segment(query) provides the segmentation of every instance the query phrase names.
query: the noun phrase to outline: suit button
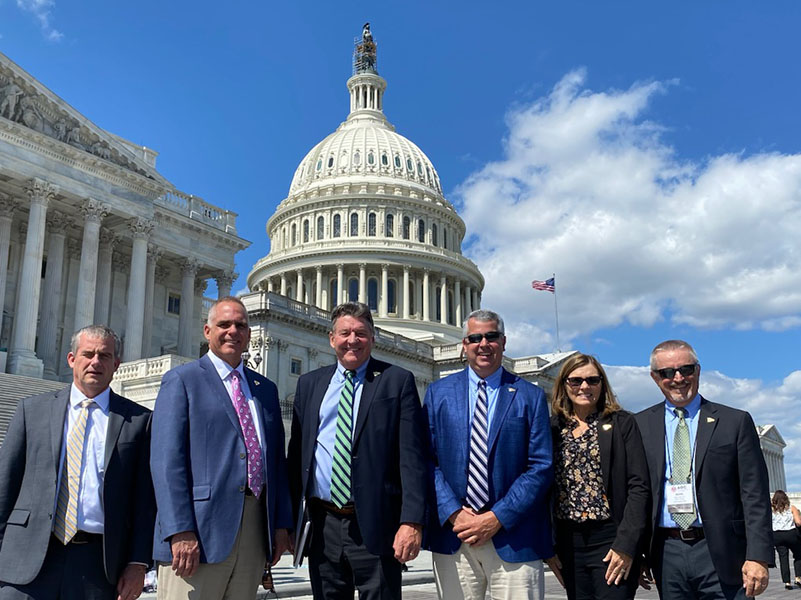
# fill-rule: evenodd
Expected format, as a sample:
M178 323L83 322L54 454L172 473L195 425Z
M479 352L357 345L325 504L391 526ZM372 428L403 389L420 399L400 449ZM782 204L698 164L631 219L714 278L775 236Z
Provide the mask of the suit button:
M245 490L245 486L243 485L239 487L239 491L242 492L246 491Z
M239 454L240 458L241 459L245 459L246 457L246 453L243 452Z

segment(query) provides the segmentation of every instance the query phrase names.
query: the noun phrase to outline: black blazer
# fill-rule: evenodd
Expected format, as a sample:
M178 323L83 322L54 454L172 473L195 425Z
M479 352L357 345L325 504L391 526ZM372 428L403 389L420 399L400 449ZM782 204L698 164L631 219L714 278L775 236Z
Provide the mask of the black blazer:
M753 421L747 412L708 401L702 398L695 444L695 477L696 499L713 564L722 582L729 585L742 584L741 569L745 559L772 563L774 557L768 474ZM664 487L665 463L665 411L663 401L635 415L643 437L650 474L650 483L653 500L650 522L655 531L659 525ZM649 546L651 557L659 552L654 543L660 539L652 534ZM651 565L659 582L659 560L652 560Z
M641 436L633 415L626 411L621 410L608 415L600 416L598 422L598 436L603 482L609 504L612 518L617 525L617 533L612 548L636 559L642 553L646 539L650 493L648 486L649 477ZM554 463L560 460L559 446L561 426L557 415L551 417L551 425L554 444Z
M16 584L27 584L34 580L42 568L51 535L64 423L70 392L69 386L59 391L47 393L22 400L18 405L0 452L0 581ZM105 474L103 480L104 529L103 548L106 578L115 585L128 562L151 564L155 506L149 463L151 411L111 391L109 403L109 415L105 448Z
M370 357L367 369L354 431L352 466L352 488L357 520L365 545L370 552L377 555L392 555L394 538L400 523L424 524L427 482L426 447L428 436L413 373ZM314 476L313 463L321 403L337 365L329 365L299 377L294 403L292 427L288 455L290 487L296 512L302 497L306 497L310 478Z

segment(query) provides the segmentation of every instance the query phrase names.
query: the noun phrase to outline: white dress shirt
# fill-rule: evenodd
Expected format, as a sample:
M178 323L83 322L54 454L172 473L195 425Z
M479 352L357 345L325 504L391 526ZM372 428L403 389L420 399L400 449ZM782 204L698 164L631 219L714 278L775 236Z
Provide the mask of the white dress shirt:
M258 439L263 450L263 445L261 427L254 398L250 390L247 379L244 374L243 365L242 360L235 369L212 352L208 351L207 355L214 366L224 385L233 405L233 391L231 377L232 372L235 370L239 373L240 383L240 387L247 400Z
M108 423L110 390L107 388L95 398L88 398L94 402L89 406L88 411L82 460L77 511L77 526L79 530L99 534L104 533L103 485L105 470L105 449ZM60 486L68 437L80 414L81 409L80 405L87 397L72 383L70 393L69 404L64 424L59 462L58 482ZM55 498L54 515L57 510L58 500L58 489Z

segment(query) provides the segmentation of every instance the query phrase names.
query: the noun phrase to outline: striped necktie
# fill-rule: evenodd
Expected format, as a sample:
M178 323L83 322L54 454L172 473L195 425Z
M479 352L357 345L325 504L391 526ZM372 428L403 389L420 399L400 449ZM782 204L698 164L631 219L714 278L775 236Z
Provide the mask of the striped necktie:
M686 420L686 409L677 406L673 411L679 420L674 436L673 447L671 482L675 484L691 483L692 473L692 458L688 426ZM696 519L695 507L693 505L693 511L688 513L671 513L671 517L681 529L688 529Z
M339 401L336 423L336 432L332 466L331 491L331 501L340 508L350 502L352 478L351 468L352 448L353 414L353 407L355 383L354 381L355 371L345 370L345 382L342 388Z
M66 545L73 537L77 531L77 510L79 495L82 462L89 406L95 402L87 399L80 403L81 409L77 418L71 429L67 440L64 463L59 487L58 502L54 523L53 533L57 539Z
M476 405L473 417L470 445L466 502L475 510L480 510L489 503L488 473L488 450L487 446L488 434L488 409L486 387L486 380L480 380L478 384Z

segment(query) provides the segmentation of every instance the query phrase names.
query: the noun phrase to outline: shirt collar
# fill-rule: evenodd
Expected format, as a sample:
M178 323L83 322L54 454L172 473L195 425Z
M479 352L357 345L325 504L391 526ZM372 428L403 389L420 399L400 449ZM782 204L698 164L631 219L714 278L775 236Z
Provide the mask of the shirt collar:
M243 361L241 360L236 368L231 367L228 363L224 361L216 355L210 350L209 350L207 354L219 376L223 380L229 377L234 370L238 372L241 379L245 379Z
M102 412L107 414L109 410L110 392L110 388L107 387L106 389L95 397L90 399L102 410ZM73 382L71 386L69 403L71 408L77 408L80 403L88 397L78 389Z
M370 360L369 357L365 362L356 369L356 373L355 378L360 381L363 380ZM345 368L339 361L337 362L336 373L338 378L344 381L345 377Z
M701 402L700 394L696 394L693 400L683 408L687 411L686 418L691 420L699 413ZM676 407L671 402L666 399L665 402L665 406L666 416L673 418L677 418L674 412L673 412Z
M496 371L484 379L486 382L488 388L492 389L496 389L500 387L500 383L503 370L503 367L499 367ZM471 388L476 387L481 379L473 370L472 368L468 366L468 375Z

